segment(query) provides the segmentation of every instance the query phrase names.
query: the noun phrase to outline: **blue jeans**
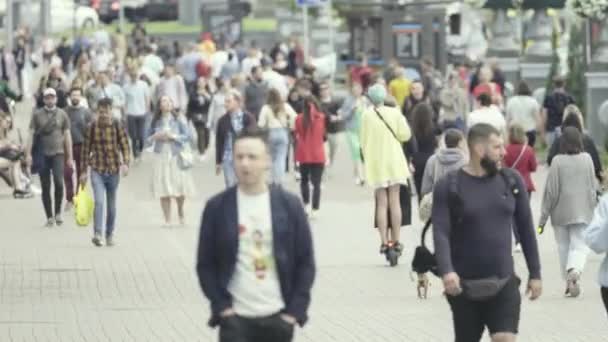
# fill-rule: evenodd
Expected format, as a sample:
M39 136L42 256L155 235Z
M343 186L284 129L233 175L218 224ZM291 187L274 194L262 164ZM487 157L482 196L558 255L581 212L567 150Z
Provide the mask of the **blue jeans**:
M550 149L554 142L561 134L561 127L557 127L552 131L546 131L545 134L545 141L547 145L548 149L549 147Z
M236 174L234 168L234 164L232 160L225 160L222 164L223 171L225 182L226 188L232 187L233 186L237 184L237 179Z
M91 182L93 190L95 206L94 215L94 233L103 235L103 222L105 210L104 204L107 204L106 223L105 237L112 236L115 227L116 209L116 194L120 179L119 174L101 174L94 170L91 170Z
M274 128L269 130L269 139L270 151L272 162L271 182L275 184L281 184L286 170L286 166L289 143L289 134L286 128Z

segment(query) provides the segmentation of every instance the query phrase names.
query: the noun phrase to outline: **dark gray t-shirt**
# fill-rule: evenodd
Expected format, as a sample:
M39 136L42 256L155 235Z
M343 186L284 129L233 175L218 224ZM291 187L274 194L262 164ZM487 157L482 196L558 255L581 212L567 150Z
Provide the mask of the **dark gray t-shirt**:
M54 109L50 110L43 107L37 109L33 112L29 128L34 131L34 134L40 134L41 140L42 150L45 156L51 156L61 154L65 154L64 141L65 143L64 133L70 129L70 120L67 114L62 109L55 107Z
M515 274L512 255L512 223L518 229L522 247L527 263L531 278L540 280L540 265L538 249L527 191L521 176L509 169L516 182L518 194L514 195L512 190L501 174L493 177L475 177L462 170L455 171L458 178L458 187L463 209L461 214L462 222L457 227L451 220L448 201L449 191L449 177L443 177L434 188L432 220L433 224L435 249L440 275L455 271L462 279L478 279L492 277L507 278Z
M92 120L93 116L89 109L81 106L68 106L65 110L70 120L70 128L72 139L73 144L80 144L84 143L85 130L88 126Z

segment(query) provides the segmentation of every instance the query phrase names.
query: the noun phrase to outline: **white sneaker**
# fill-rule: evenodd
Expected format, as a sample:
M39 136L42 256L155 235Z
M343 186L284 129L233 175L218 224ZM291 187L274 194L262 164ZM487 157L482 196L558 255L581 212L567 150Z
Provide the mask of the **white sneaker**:
M516 244L514 248L514 252L517 253L521 253L522 251L521 245L520 244Z
M310 212L309 219L314 221L315 220L318 218L318 210L313 210Z
M97 233L95 233L93 238L92 241L93 244L98 247L102 247L104 245L103 240L101 234Z

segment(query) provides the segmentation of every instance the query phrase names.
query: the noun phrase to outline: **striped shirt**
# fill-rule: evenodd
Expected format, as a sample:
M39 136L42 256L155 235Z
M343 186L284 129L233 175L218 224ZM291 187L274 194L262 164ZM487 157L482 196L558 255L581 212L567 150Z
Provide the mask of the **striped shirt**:
M130 157L129 142L124 128L118 121L113 120L112 124L98 121L94 121L87 129L85 135L85 140L82 149L82 161L81 170L87 170L88 165L98 173L107 174L115 174L119 172L120 166L122 164L128 165Z

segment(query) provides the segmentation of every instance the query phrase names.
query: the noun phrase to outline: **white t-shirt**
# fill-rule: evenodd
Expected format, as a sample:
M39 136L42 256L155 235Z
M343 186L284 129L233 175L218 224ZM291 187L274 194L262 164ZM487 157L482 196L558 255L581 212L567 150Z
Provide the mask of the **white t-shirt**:
M272 129L273 128L286 128L290 129L294 127L297 114L293 109L288 103L284 103L284 111L278 115L273 112L272 108L268 105L264 105L261 110L259 116L258 123L259 127Z
M518 96L511 97L507 102L506 109L506 117L509 122L518 124L522 126L526 132L536 130L537 128L537 120L539 116L540 106L538 102L531 96Z
M251 71L254 67L258 67L262 64L261 63L259 58L245 57L241 63L241 72L246 76L251 76Z
M282 75L273 70L267 70L263 72L263 79L267 82L269 89L276 89L279 93L281 95L282 99L286 101L288 96L289 91L288 84L286 78Z
M237 195L239 239L239 247L235 272L229 284L228 289L233 298L233 309L238 315L251 318L268 316L280 312L285 306L282 297L276 264L273 252L273 238L270 202L270 196L268 191L258 195L248 195L238 190Z
M483 107L473 111L469 115L467 119L467 127L470 128L477 124L481 123L485 123L490 125L494 127L502 133L506 132L506 122L505 118L499 109L494 104L489 107Z
M149 87L145 82L141 80L137 80L134 84L130 80L123 86L123 90L126 98L125 111L127 115L138 116L144 116L148 111L147 101L150 97Z

